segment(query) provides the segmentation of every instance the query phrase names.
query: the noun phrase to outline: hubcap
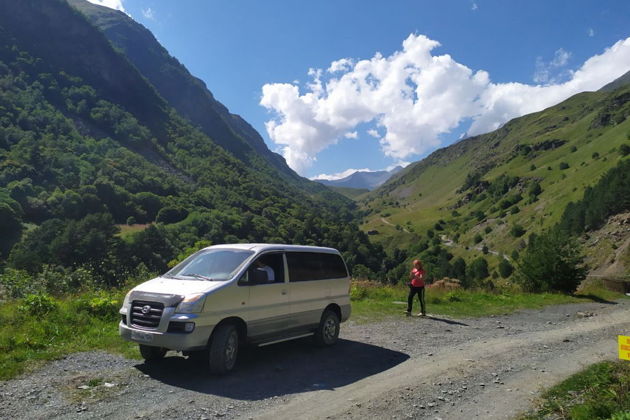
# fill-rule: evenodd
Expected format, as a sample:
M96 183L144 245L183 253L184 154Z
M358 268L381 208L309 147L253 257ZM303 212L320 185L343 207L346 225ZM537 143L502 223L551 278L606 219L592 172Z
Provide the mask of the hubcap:
M235 331L230 334L228 338L225 349L226 363L228 367L232 367L234 365L236 357L238 346L238 336Z
M335 338L336 332L336 325L335 321L331 318L327 318L325 322L323 330L325 339L327 340L331 340Z

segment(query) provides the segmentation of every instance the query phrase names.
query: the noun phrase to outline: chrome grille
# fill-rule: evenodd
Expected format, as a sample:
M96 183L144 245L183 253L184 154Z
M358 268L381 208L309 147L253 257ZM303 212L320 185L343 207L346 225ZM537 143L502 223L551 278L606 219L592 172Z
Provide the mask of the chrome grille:
M147 329L154 329L158 327L164 308L164 304L159 302L154 302L136 300L132 302L131 325L135 327Z

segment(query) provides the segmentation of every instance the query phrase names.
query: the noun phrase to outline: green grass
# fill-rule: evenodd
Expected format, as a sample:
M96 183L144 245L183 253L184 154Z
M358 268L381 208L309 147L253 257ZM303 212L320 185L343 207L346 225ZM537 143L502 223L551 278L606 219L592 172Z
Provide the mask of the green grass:
M123 297L122 292L92 292L56 299L51 298L46 300L46 305L33 304L33 300L24 299L0 304L0 380L6 380L38 366L43 362L56 359L70 353L98 349L122 354L128 357L139 358L137 346L121 339L118 334L118 311Z
M425 298L428 313L456 318L467 317L477 317L509 313L523 309L535 309L550 305L599 301L604 300L608 301L623 298L624 295L593 286L574 295L568 295L557 293L546 293L538 294L515 292L499 292L495 293L483 291L462 290L446 291L427 288ZM374 283L362 283L353 285L351 290L352 312L352 320L360 322L367 322L401 316L406 309L408 288L401 286L378 286ZM416 298L414 302L414 312L419 310L419 303Z
M118 234L121 238L125 238L134 233L141 231L145 229L150 225L146 224L135 224L129 225L125 224L121 224L116 226L120 228L120 232Z
M630 420L630 362L624 361L613 362L607 361L592 365L583 371L570 377L564 381L545 392L537 410L522 417L523 420L534 420L550 418L581 420L609 419L620 420Z

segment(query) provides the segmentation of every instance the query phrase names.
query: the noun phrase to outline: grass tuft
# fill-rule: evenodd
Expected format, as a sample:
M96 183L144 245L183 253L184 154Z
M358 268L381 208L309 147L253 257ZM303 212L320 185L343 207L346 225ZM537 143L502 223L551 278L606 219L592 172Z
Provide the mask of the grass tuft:
M607 361L592 365L583 371L570 377L564 381L545 392L537 410L522 417L523 420L533 420L553 418L580 420L613 419L630 419L630 364L626 361Z

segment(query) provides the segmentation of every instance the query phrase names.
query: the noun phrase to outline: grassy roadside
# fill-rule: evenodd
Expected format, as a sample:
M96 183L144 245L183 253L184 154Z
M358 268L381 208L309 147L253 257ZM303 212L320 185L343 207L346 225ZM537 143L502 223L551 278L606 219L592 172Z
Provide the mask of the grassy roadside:
M425 298L428 313L443 315L451 317L476 317L508 313L523 309L535 309L550 305L576 303L610 301L625 297L621 294L609 291L597 286L592 286L574 295L568 295L557 293L543 293L539 294L516 292L494 292L467 290L457 290L449 291L427 288ZM400 316L406 308L408 289L403 286L385 286L370 282L353 283L351 290L352 308L352 320L360 322L367 322L394 316ZM414 312L419 311L419 305L417 297L414 302Z
M38 366L44 361L53 360L70 353L98 349L121 354L133 358L140 358L136 345L122 340L118 335L118 311L125 293L118 290L105 291L89 291L74 295L56 298L45 295L29 295L25 298L0 303L0 380L5 380ZM428 290L426 298L429 313L438 314L454 317L474 317L511 312L525 308L538 308L546 305L619 299L622 295L595 288L576 296L552 294L494 293L478 291L446 291ZM383 286L377 283L354 282L351 291L353 311L351 319L360 322L368 322L401 315L406 303L407 289L403 287ZM417 300L414 309L419 310Z
M117 327L118 311L124 295L119 291L102 292L89 292L57 299L44 295L31 295L26 298L0 304L0 380L6 380L39 365L44 361L53 360L73 352L101 349L135 358L139 357L137 346L119 339Z
M610 419L617 420L630 420L630 361L607 361L592 365L583 371L572 376L545 392L536 410L523 416L520 420L540 420L550 418L581 420Z

